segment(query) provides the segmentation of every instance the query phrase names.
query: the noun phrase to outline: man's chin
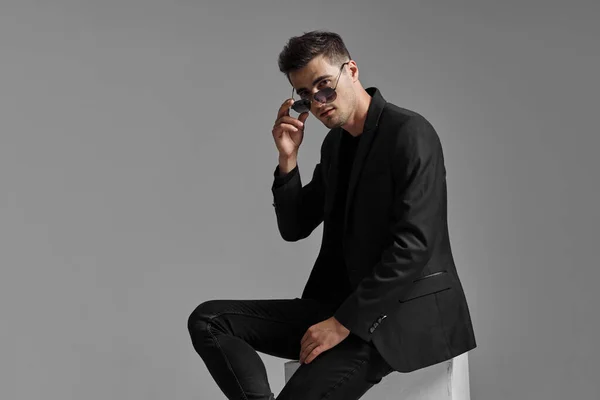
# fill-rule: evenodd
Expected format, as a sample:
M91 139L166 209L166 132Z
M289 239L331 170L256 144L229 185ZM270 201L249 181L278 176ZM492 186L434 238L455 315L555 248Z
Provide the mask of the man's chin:
M337 128L343 125L343 124L338 118L334 117L330 118L328 117L323 117L325 118L321 118L322 123L328 128L331 129Z

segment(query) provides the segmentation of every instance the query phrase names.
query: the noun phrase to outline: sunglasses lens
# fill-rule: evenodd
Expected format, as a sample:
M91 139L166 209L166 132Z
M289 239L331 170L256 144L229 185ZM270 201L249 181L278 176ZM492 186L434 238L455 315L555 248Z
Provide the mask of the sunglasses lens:
M330 88L324 88L315 94L314 97L315 100L321 103L328 103L333 101L336 99L337 95L334 89Z
M296 101L292 104L291 108L295 111L299 113L308 112L310 109L310 104L308 100L302 99L297 101Z

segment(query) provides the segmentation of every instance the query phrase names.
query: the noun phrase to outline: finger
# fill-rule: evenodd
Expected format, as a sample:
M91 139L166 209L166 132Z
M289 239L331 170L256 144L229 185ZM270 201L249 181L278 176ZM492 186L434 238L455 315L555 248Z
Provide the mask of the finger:
M313 361L321 352L321 346L318 346L310 353L306 359L305 363L307 364Z
M299 356L299 360L301 363L305 360L307 353L308 355L307 346L308 344L306 344L302 346L301 349Z
M284 116L282 117L276 121L276 124L281 123L288 123L293 125L300 129L302 129L304 125L304 122L296 118L289 116Z
M305 122L309 115L309 112L305 112L301 113L298 117L298 121L299 120L303 123Z
M298 132L300 129L293 125L289 124L279 124L274 127L274 133L280 133L285 130L291 130L295 132Z
M277 119L279 119L284 116L289 116L289 109L293 103L295 101L291 98L283 102L278 111L277 115Z
M300 348L299 359L300 363L302 363L303 359L303 355L305 351L305 345L308 335L308 330L307 330L301 339L300 344L301 350Z
M310 354L315 348L319 346L319 344L315 342L311 342L305 347L304 347L300 356L300 360L304 360L305 361Z

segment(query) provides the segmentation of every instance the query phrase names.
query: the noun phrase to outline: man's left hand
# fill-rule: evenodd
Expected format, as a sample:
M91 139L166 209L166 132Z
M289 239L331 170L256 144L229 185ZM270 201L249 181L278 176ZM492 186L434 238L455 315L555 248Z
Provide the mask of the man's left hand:
M309 363L321 353L334 347L344 340L351 332L336 319L332 316L328 319L311 326L304 335L301 340L300 363Z

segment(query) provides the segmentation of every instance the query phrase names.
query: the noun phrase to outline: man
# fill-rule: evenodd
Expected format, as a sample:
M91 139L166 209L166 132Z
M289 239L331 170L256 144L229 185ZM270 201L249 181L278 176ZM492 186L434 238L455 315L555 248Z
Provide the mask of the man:
M256 351L288 359L300 359L301 365L276 399L357 399L392 371L409 372L447 360L476 347L469 311L450 248L447 220L446 173L440 139L432 126L421 114L387 103L376 86L364 89L359 80L359 70L339 35L331 32L313 31L291 39L279 56L279 66L301 99L288 99L280 107L272 132L279 155L272 190L278 228L285 241L297 241L307 237L323 221L324 227L321 248L300 298L265 300L210 300L197 307L189 318L188 325L194 347L204 361L217 384L229 399L273 399L264 366ZM297 158L309 112L330 129L321 146L321 157L308 184L302 187ZM297 119L290 116L289 107L301 112Z

